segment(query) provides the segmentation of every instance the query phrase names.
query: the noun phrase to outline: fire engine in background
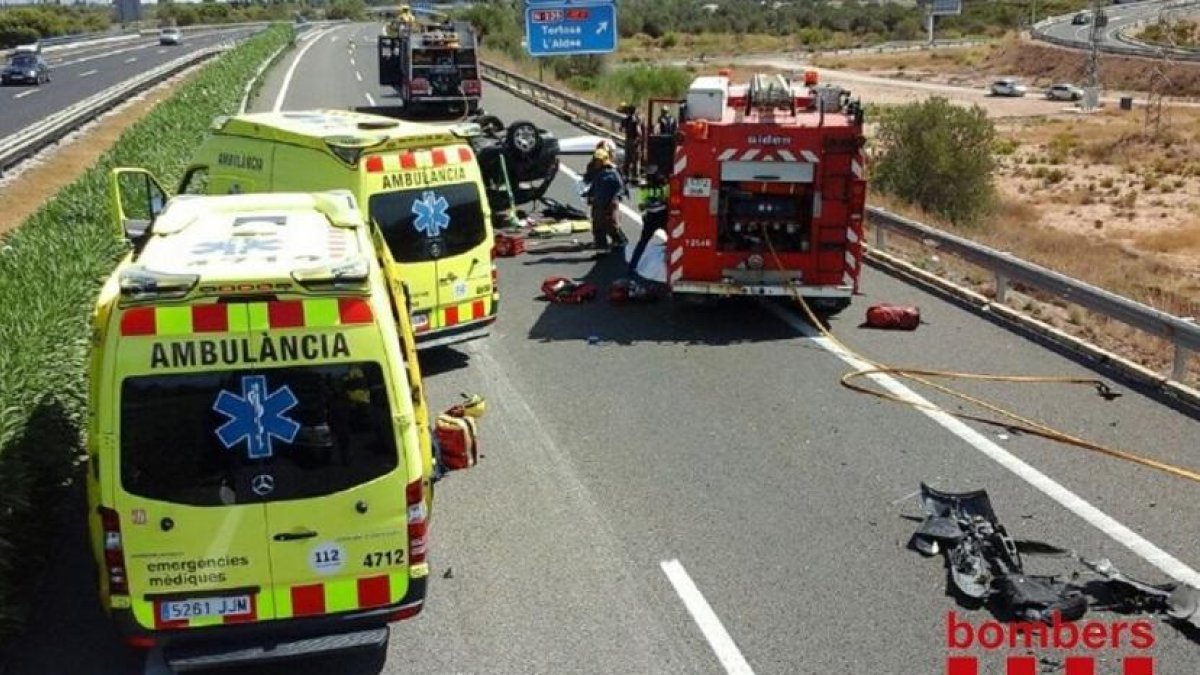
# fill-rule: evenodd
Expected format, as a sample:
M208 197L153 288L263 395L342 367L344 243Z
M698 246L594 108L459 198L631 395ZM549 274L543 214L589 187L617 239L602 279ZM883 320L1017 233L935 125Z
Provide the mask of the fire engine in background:
M378 42L378 60L380 85L392 87L399 93L404 106L410 110L432 108L451 113L475 114L479 111L482 89L477 50L477 36L469 22L424 23L419 20L402 18L388 23Z
M813 309L830 315L846 308L858 287L861 264L866 185L862 104L838 87L818 87L816 72L805 73L803 85L791 82L781 75L755 75L749 84L732 85L725 70L720 76L696 77L683 100L651 99L647 119L652 126L644 145L646 171L665 173L669 181L669 215L665 253L668 285L673 294L784 296L798 291ZM676 132L669 122L660 129L654 110L679 105L681 122Z

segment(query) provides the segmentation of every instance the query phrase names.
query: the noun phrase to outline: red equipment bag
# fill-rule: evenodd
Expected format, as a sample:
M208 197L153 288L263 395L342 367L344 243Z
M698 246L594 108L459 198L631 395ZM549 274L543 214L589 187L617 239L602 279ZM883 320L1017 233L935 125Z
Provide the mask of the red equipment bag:
M478 395L468 396L464 395L464 401L446 410L436 418L433 430L439 452L439 461L446 471L454 471L471 468L477 464L479 456L479 446L478 431L475 419L483 415L486 405L484 399Z
M441 414L437 417L434 430L441 456L440 461L447 471L453 471L471 468L478 462L478 436L475 420L469 417L459 417L448 412Z
M579 304L594 299L597 292L596 286L590 283L579 283L564 277L555 276L545 279L541 287L543 297L553 303Z
M868 307L866 314L866 323L869 327L882 329L901 330L915 330L920 323L920 309L915 306L904 306L885 304L879 304Z
M525 237L518 235L513 235L497 232L495 236L494 252L497 257L513 257L525 252Z

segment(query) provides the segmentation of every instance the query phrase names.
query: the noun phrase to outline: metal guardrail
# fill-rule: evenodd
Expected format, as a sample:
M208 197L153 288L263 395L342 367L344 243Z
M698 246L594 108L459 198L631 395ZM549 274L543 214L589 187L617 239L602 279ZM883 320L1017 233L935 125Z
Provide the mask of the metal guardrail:
M1099 50L1106 53L1131 56L1153 57L1161 55L1161 47L1130 38L1127 34L1131 30L1145 25L1148 21L1156 20L1156 16L1138 22L1119 31L1114 35L1120 44L1103 41L1098 46ZM1069 22L1074 14L1048 18L1036 24L1031 28L1030 34L1032 38L1055 45L1076 49L1089 48L1090 42L1083 40L1071 40L1052 35L1045 31L1053 26ZM1175 49L1171 51L1174 58L1190 61L1200 61L1200 50ZM1167 4L1169 9L1182 9L1200 6L1200 0L1177 0ZM1126 4L1119 7L1125 10L1151 4L1151 2ZM1107 9L1112 11L1115 7Z
M199 50L159 66L96 94L53 114L42 120L0 140L0 172L6 171L136 94L155 85L177 73L226 50L218 46Z
M1002 304L1013 283L1033 288L1171 342L1175 350L1171 379L1181 385L1186 376L1189 357L1200 350L1200 327L1192 318L1180 318L991 248L945 232L876 207L868 207L868 221L876 227L876 249L886 249L886 233L890 232L934 246L940 251L963 259L992 273L996 281L996 301ZM483 76L491 82L525 94L536 103L543 103L562 111L576 121L621 141L618 125L623 115L572 94L556 90L530 78L483 62Z

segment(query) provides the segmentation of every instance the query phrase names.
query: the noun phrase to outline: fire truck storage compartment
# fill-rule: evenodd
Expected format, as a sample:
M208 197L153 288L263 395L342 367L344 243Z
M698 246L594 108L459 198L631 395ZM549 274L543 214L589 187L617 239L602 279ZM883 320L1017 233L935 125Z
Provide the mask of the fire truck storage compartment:
M728 102L728 93L729 81L727 77L719 76L702 76L695 79L686 94L687 115L689 120L703 120L717 122L722 121Z
M755 252L768 254L772 248L778 253L808 253L811 248L813 217L813 193L810 185L804 184L787 186L784 192L765 192L744 187L757 184L723 183L719 191L717 249L724 252ZM770 239L769 247L764 232Z
M401 86L403 79L403 63L402 59L405 47L401 38L381 36L378 42L379 58L380 86Z

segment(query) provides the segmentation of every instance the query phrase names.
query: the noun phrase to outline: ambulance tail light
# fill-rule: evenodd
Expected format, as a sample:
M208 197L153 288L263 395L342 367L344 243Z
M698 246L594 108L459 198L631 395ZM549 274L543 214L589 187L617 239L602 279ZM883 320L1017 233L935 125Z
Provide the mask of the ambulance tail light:
M292 271L292 277L294 281L309 291L335 291L362 290L366 289L369 272L369 264L366 259L360 257L341 263Z
M129 595L128 579L125 562L122 538L118 513L114 510L99 506L103 536L103 552L110 593L116 595Z
M122 272L119 278L120 291L123 297L133 300L162 299L177 299L188 295L198 283L200 278L199 274L176 274L159 272L142 267L132 267Z
M408 533L409 539L409 565L415 565L424 563L426 559L427 545L426 541L427 527L427 513L423 494L424 490L423 483L419 480L409 484L406 489Z
M421 95L427 95L431 93L431 89L429 81L424 78L414 78L410 84L410 90L412 94Z
M481 94L481 82L478 80L465 80L462 84L464 94L468 96L476 96Z

